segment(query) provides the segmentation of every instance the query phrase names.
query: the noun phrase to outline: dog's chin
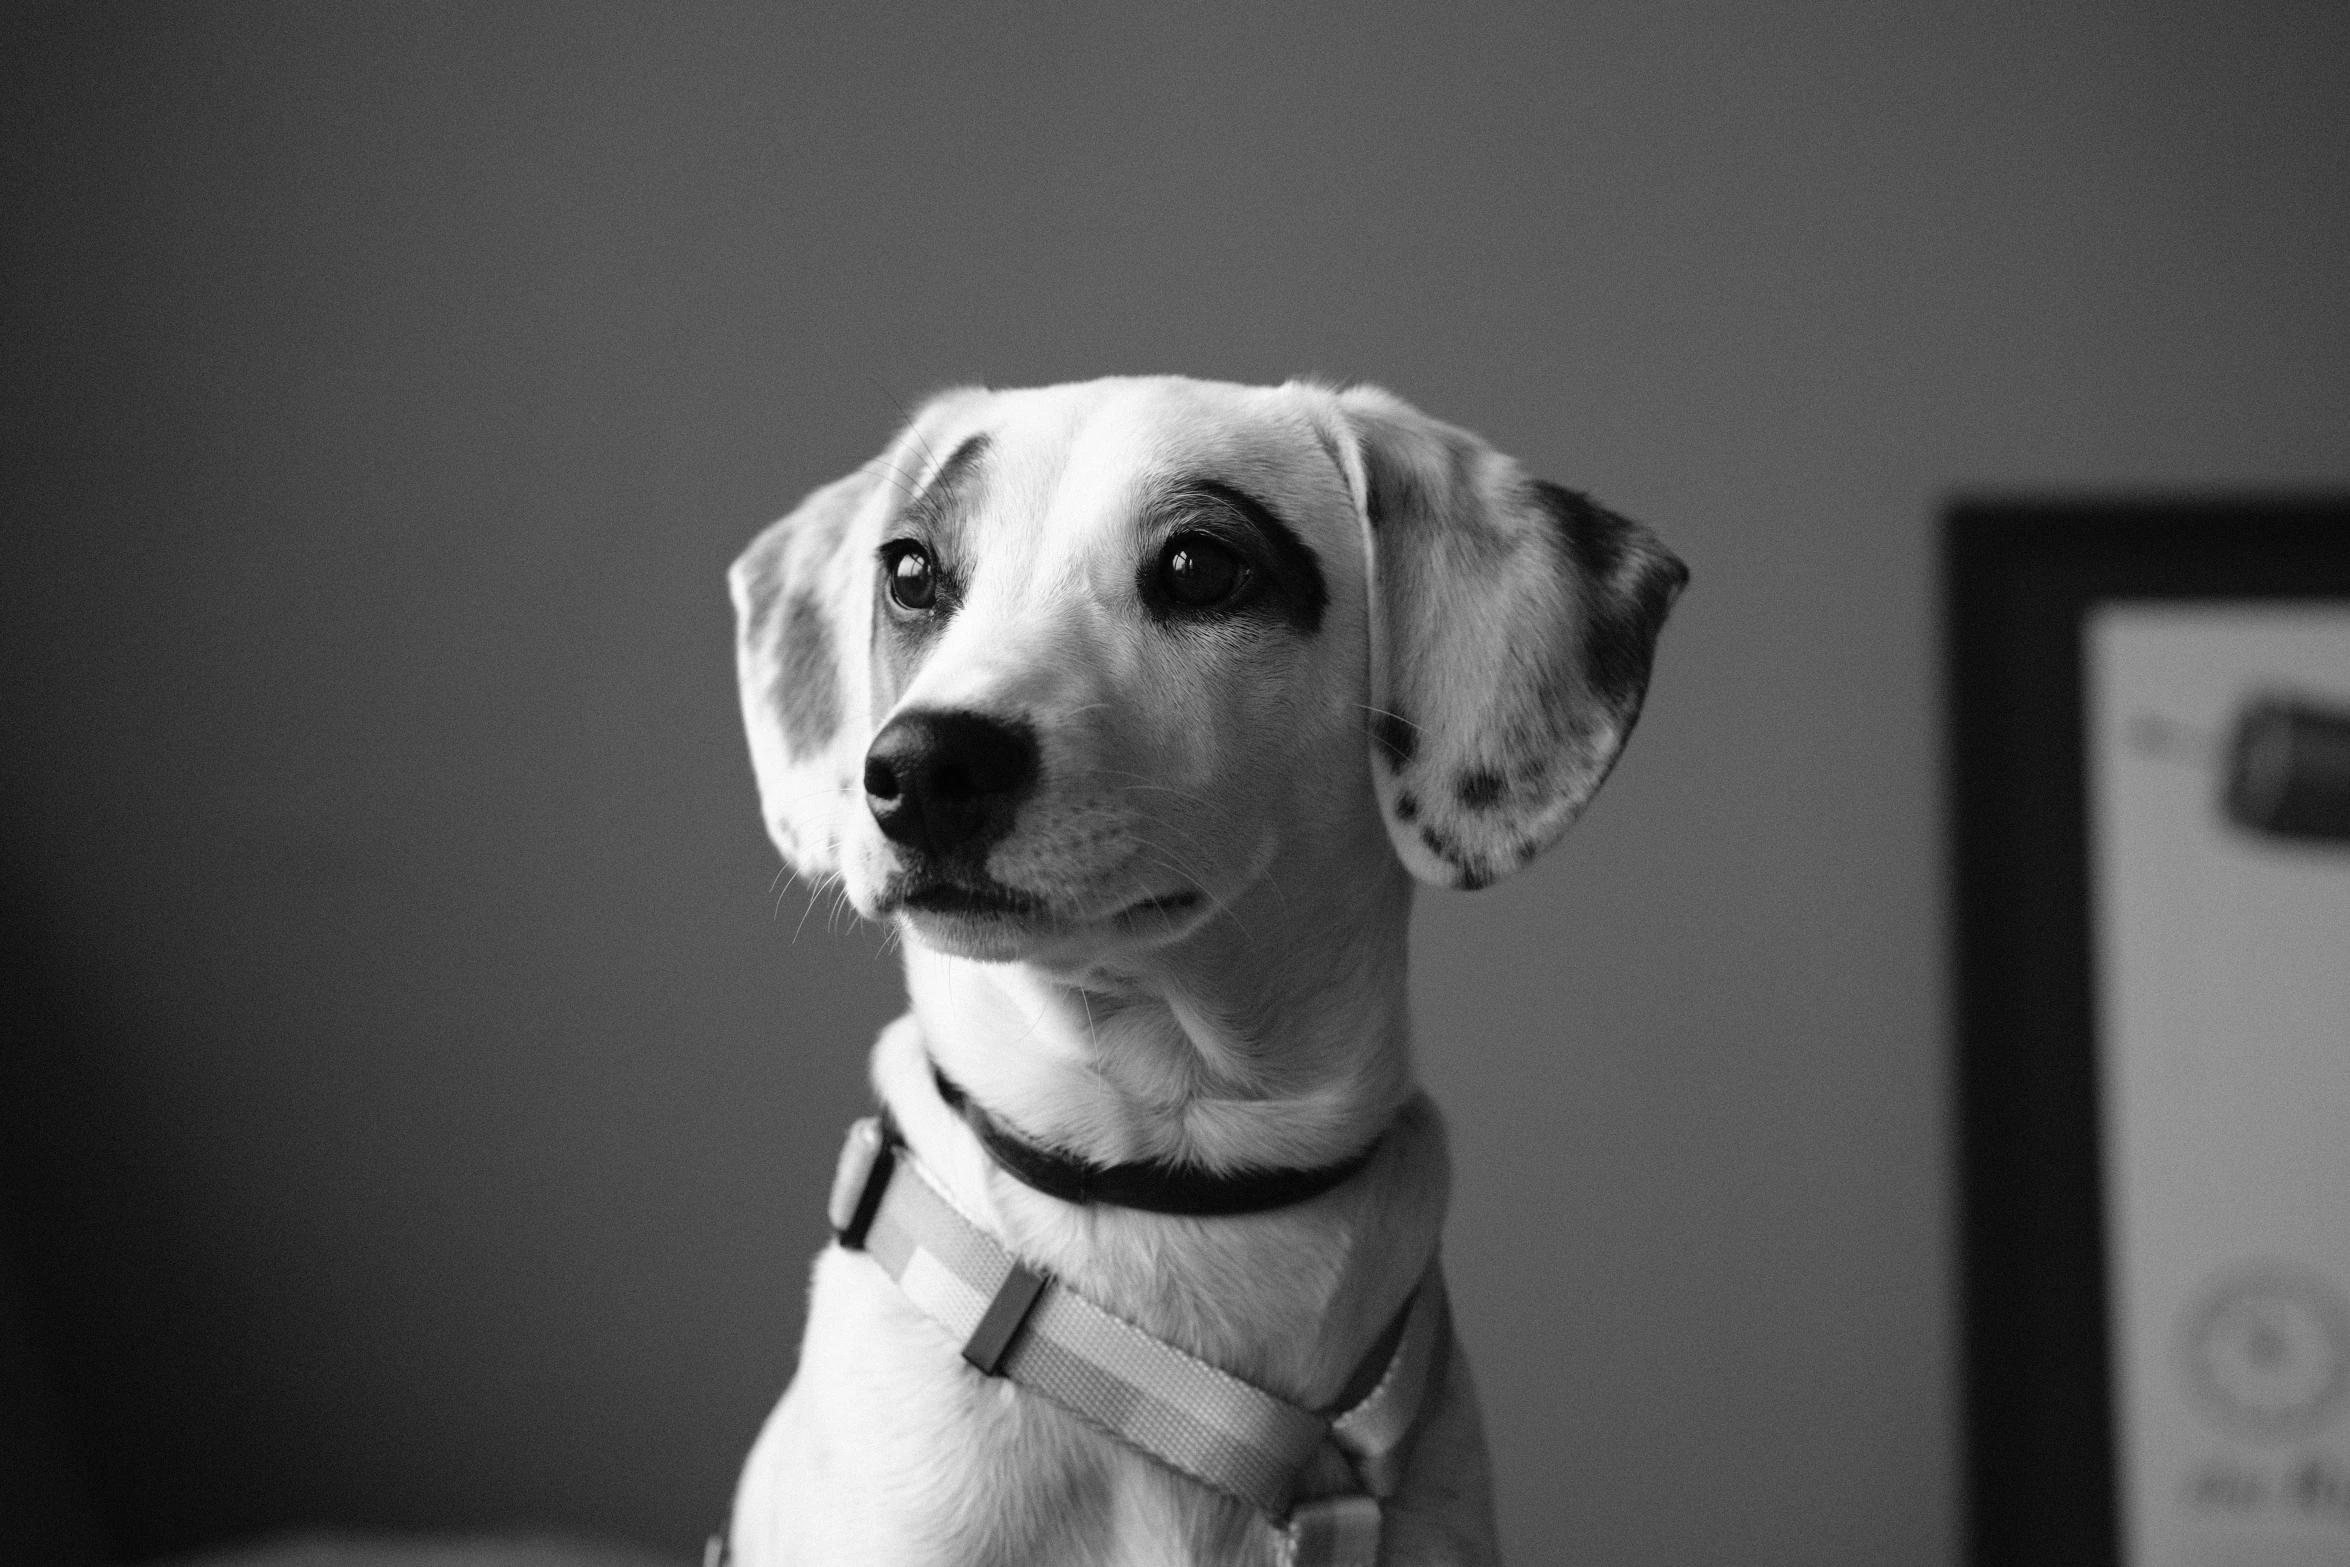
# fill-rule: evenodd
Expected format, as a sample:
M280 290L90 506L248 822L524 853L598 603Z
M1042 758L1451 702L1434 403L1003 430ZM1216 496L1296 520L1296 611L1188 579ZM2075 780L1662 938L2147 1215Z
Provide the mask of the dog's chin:
M897 920L913 939L934 950L978 962L1059 961L1113 950L1162 945L1190 933L1212 913L1208 898L1191 888L1098 907L1082 902L1063 902L995 882L899 877L877 899L879 915Z

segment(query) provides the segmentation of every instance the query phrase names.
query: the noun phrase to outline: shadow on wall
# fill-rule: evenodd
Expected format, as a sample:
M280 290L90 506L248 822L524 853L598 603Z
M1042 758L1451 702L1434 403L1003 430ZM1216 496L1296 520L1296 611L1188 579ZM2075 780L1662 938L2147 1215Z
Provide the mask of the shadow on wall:
M92 1506L83 1441L113 1434L132 1443L171 1413L159 1409L155 1425L122 1414L143 1408L141 1354L169 1341L169 1334L142 1331L171 1251L151 1227L168 1194L142 1150L153 1145L129 1130L132 1117L123 1091L106 1092L92 1067L99 1056L75 1016L48 928L26 904L23 876L0 876L0 1115L0 1521L9 1559L71 1567L100 1560L102 1536ZM168 1496L184 1468L172 1452L139 1453ZM73 1388L83 1414L113 1417L67 1421L58 1399L59 1387ZM114 1329L97 1340L73 1331L73 1323L108 1323ZM36 1332L33 1301L48 1331Z
M172 1116L134 1081L107 1071L108 1010L25 898L26 878L9 875L0 916L0 1152L0 1543L5 1561L39 1567L168 1560L177 1567L675 1567L679 1559L577 1538L486 1534L476 1538L401 1534L430 1520L365 1506L340 1512L343 1524L383 1519L387 1532L372 1539L328 1532L285 1534L289 1523L330 1517L311 1494L251 1473L252 1443L299 1444L307 1434L301 1417L255 1409L257 1369L216 1352L255 1339L223 1319L238 1291L226 1285L199 1206L186 1200L186 1170L173 1162ZM187 1541L271 1538L270 1543L186 1557Z

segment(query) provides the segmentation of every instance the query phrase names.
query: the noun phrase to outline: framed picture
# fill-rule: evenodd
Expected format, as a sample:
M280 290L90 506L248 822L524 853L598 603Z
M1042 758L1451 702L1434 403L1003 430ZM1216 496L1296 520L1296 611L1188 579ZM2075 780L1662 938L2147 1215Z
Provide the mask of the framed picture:
M2350 499L2123 503L1965 501L1948 514L1944 551L1970 1562L1985 1564L2350 1563Z

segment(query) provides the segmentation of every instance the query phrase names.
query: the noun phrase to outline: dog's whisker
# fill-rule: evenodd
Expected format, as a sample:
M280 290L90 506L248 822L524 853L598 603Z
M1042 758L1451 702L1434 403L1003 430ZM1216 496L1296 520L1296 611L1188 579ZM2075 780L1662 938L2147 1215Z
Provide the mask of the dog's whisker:
M820 888L811 887L805 907L793 933L792 944L796 945L819 899Z
M1294 922L1294 913L1283 890L1268 863L1260 874L1281 905L1284 925L1289 926ZM1185 829L1172 823L1161 823L1166 829L1179 835L1194 849L1212 861L1215 857L1215 851Z
M1410 729L1416 734L1423 733L1421 725L1397 712L1371 703L1356 703L1359 710L1374 717L1392 720Z
M1201 842L1195 835L1175 824L1162 822L1157 825L1181 838L1189 848L1195 851L1203 858L1212 862L1216 857L1215 849ZM1187 863L1172 867L1192 883L1195 889L1206 895L1207 891L1204 880L1190 869ZM1154 852L1174 858L1174 851L1166 845L1145 840L1145 846Z
M1161 845L1152 845L1147 848L1161 868L1171 871L1185 881L1221 915L1232 920L1241 930L1244 937L1254 942L1256 936L1246 921L1240 917L1228 902L1210 891L1200 877L1179 861L1172 851Z
M1280 905L1285 926L1294 926L1295 916L1285 891L1269 865L1262 874L1265 884L1273 894Z
M1134 783L1113 786L1120 792L1157 792L1170 794L1189 803L1198 805L1204 809L1213 809L1211 802L1196 794L1168 785L1148 783Z
M921 434L916 421L902 400L898 398L880 378L868 372L869 377L898 412L907 432L923 451L926 459L933 467L937 467L937 458Z
M895 482L894 487L902 499L911 499L917 488L916 475L902 466L883 457L875 459L876 464L887 471Z
M795 806L802 805L811 800L829 796L845 795L850 791L847 782L836 782L798 793L793 802Z
M1183 862L1175 849L1167 844L1147 839L1138 841L1141 851L1159 855L1163 864L1169 864L1201 891L1205 891L1204 879L1192 870L1188 862ZM1189 848L1208 858L1213 859L1213 851L1191 834L1169 824L1160 824L1183 839Z
M1209 810L1216 809L1213 802L1198 794L1152 779L1147 775L1133 770L1097 766L1090 770L1093 776L1106 779L1131 779L1139 782L1112 785L1122 791L1149 791L1166 792Z
M1216 857L1214 849L1209 845L1202 843L1197 836L1179 825L1169 822L1163 822L1158 825L1182 838L1187 845L1205 858L1212 860Z

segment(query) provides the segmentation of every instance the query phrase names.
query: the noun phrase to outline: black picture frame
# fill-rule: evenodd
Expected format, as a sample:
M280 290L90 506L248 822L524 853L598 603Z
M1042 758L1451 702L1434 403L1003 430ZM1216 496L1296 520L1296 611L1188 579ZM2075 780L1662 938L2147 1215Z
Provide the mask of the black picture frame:
M2350 600L2350 496L2161 500L1965 499L1945 511L1942 560L1960 1250L1967 1562L2102 1567L2119 1562L2120 1522L2109 1345L2084 723L2084 617L2106 601Z

